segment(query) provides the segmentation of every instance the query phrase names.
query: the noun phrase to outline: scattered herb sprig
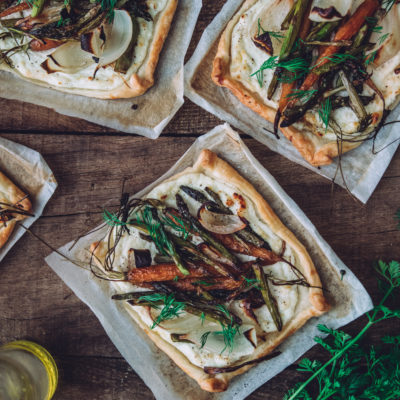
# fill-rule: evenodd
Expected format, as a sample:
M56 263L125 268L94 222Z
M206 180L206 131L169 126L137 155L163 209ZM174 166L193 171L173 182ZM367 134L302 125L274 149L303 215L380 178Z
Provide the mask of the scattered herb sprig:
M379 304L370 312L366 314L368 321L364 327L354 338L342 331L331 329L323 325L318 325L319 331L329 335L325 340L319 337L315 339L322 347L330 353L332 357L324 364L318 361L312 361L304 358L299 364L299 371L313 373L304 383L299 383L285 395L284 400L305 399L313 399L305 388L316 379L319 387L319 394L316 400L331 399L342 399L357 400L361 399L394 400L400 398L400 336L388 337L383 339L384 343L392 345L389 353L383 352L378 353L374 346L367 352L357 343L372 326L382 321L400 317L400 309L392 310L384 305L387 299L398 291L400 284L400 264L397 260L389 262L379 261L374 267L387 287L385 293Z
M329 126L330 118L332 110L332 106L331 99L329 96L321 105L320 109L318 111L319 116L323 123L325 127L325 134Z

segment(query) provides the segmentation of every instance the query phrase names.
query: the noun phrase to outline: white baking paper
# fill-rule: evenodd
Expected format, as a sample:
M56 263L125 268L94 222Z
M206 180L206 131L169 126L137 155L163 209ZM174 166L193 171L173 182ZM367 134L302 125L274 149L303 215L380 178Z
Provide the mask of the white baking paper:
M40 217L46 204L52 196L57 187L57 182L51 170L41 155L37 152L29 148L0 137L0 171L4 173L17 186L26 193L29 194L29 198L32 204L32 212L35 217L29 217L21 221L24 226L28 228ZM7 242L0 250L0 261L4 258L7 253L26 231L22 227L17 224L12 234Z
M305 161L288 139L281 134L279 141L272 133L272 125L260 116L241 103L228 89L220 87L214 84L211 79L212 62L216 53L219 38L226 25L237 11L244 0L228 0L220 12L205 30L193 55L185 66L185 94L190 100L228 123L253 137L274 151L297 163L302 165L329 179L334 179L338 164L337 160L330 165L317 168L312 166ZM395 140L400 138L400 125L389 125L379 132L375 145L375 150L385 149L377 154L372 153L372 141L365 142L356 149L345 154L342 158L342 166L346 184L351 193L364 203L368 201L388 166L400 142ZM388 121L398 120L400 113L400 105L391 114ZM345 187L343 180L339 173L335 180L340 186Z
M50 255L45 260L51 267L82 301L86 303L97 316L109 336L122 355L153 392L158 400L242 400L256 389L295 361L305 352L314 345L313 337L318 334L316 326L321 322L335 329L348 323L367 311L372 307L371 299L361 284L348 268L342 263L305 215L283 190L268 171L255 159L238 135L227 125L221 125L197 140L168 172L135 196L143 196L165 179L181 171L194 163L202 149L207 148L215 152L229 163L251 182L264 197L287 226L291 229L307 248L320 274L324 286L328 288L327 296L332 308L330 312L319 318L314 318L280 346L281 355L271 360L261 363L242 375L234 379L226 393L212 394L202 391L196 383L179 369L164 353L158 350L131 318L121 302L113 302L110 298L116 291L112 283L96 279L91 273L76 266L55 252ZM71 251L71 242L58 250L73 260L87 261L89 244L104 237L106 227L81 239ZM342 282L340 278L340 270L346 271Z
M9 99L21 100L54 109L61 114L79 118L125 132L139 134L153 139L157 138L184 102L183 97L183 68L184 58L193 33L202 4L201 0L180 0L156 70L155 85L144 95L132 99L103 100L65 93L37 85L21 79L10 72L0 71L0 96Z

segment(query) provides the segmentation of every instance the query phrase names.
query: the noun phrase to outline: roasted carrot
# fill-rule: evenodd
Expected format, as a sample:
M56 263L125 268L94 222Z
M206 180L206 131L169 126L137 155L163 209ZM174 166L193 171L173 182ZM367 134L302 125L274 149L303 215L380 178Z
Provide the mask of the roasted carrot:
M359 31L365 22L366 18L374 15L380 5L379 0L365 0L357 9L350 19L343 23L339 28L333 40L336 41L349 40ZM321 53L316 61L315 66L321 67L322 66L329 62L329 57L330 57L337 53L340 47L336 46L326 46ZM304 81L299 90L306 91L313 87L318 80L320 75L313 71L311 71ZM294 99L289 102L288 107L292 106L297 100Z
M0 14L0 18L2 18L12 14L16 12L19 12L30 8L29 4L26 2L22 2L18 4L8 8L2 12Z
M242 254L244 254L258 258L268 262L268 263L273 264L282 260L280 256L271 251L264 248L258 247L248 243L246 248L231 235L214 234L215 237L225 246L230 250Z
M228 278L209 278L211 279L204 278L201 280L198 278L189 278L187 279L180 279L177 281L168 282L170 283L168 284L179 290L184 291L196 291L199 287L203 290L207 291L212 290L234 290L238 288L242 285L242 280L238 281Z
M31 50L36 51L42 51L47 50L58 47L59 46L65 42L63 42L58 40L44 39L33 39L30 43L29 45Z
M274 126L274 131L277 136L277 133L279 122L283 111L290 100L289 96L293 91L295 87L295 81L291 82L283 82L282 85L281 95L280 97L276 119ZM304 40L307 36L311 25L311 21L308 17L311 9L312 2L309 2L308 9L306 12L306 18L303 19L300 30L299 34L299 38Z
M190 275L185 275L181 273L177 266L173 263L168 264L161 264L143 268L137 268L130 270L127 274L127 280L131 283L136 284L136 283L140 284L146 282L154 282L171 281L177 276L178 278L191 277L199 278L200 277L204 277L208 273L201 267L197 268L191 267L188 268Z

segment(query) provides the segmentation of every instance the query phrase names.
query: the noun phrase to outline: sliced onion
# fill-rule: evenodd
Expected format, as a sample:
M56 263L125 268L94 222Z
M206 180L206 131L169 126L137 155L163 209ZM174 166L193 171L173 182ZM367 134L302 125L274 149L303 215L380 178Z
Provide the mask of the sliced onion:
M186 333L188 329L192 330L201 327L202 321L199 317L189 313L182 312L179 316L169 320L165 320L161 322L158 326L166 330L179 334ZM154 323L162 310L149 307L149 315Z
M115 13L111 34L109 34L100 59L93 58L93 55L87 51L82 50L80 41L70 41L59 47L51 54L48 57L41 65L48 73L61 72L69 74L74 74L88 67L98 61L98 67L107 65L115 61L123 55L130 43L133 31L132 21L128 12L124 10L116 10ZM89 36L93 39L91 44L93 52L98 53L101 51L99 43L101 32L99 32Z
M344 17L350 12L352 4L352 0L313 0L310 16L310 20L317 22L325 22L338 21Z
M86 52L81 50L80 42L74 41L70 41L60 46L51 54L48 57L41 65L42 68L46 70L50 74L56 72L63 72L69 74L73 74L95 63L93 56Z
M130 44L132 38L133 32L133 26L132 19L130 15L127 11L123 10L115 10L114 17L111 34L105 45L104 51L99 61L99 66L104 66L110 64L120 58L125 52L128 48Z
M221 214L209 211L203 204L198 211L198 218L202 226L209 231L214 233L221 234L231 234L240 230L244 229L247 225L242 218L236 215Z

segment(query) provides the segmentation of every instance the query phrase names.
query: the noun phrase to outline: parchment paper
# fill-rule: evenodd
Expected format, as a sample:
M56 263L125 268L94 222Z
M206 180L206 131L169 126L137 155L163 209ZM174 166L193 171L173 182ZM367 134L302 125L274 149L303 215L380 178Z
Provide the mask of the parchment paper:
M371 300L364 288L348 268L342 263L305 215L287 195L270 174L259 163L253 156L237 134L227 125L221 125L197 140L174 166L164 175L135 196L143 196L159 183L193 164L202 149L207 148L212 150L238 170L245 178L249 179L270 204L281 219L291 229L307 248L315 263L325 287L329 289L327 296L333 310L319 318L311 320L280 347L282 354L274 359L260 364L233 380L228 390L219 394L212 394L202 391L195 382L187 376L163 353L155 346L132 320L121 302L114 302L110 300L111 295L116 292L112 283L98 280L89 272L75 266L60 255L53 253L47 257L46 261L51 267L75 293L78 297L88 305L96 315L114 344L136 372L145 382L158 400L201 400L205 399L220 400L242 400L253 391L292 363L315 344L312 339L317 333L316 325L323 322L334 329L350 322L371 308ZM86 260L83 256L92 242L104 236L105 228L80 240L75 248L69 251L72 242L58 250L72 259ZM342 282L340 279L340 269L347 271Z
M19 144L10 141L0 137L0 171L13 181L15 185L28 194L31 201L34 217L29 217L21 221L25 227L30 227L41 215L45 206L53 194L58 185L52 172L43 158L38 152ZM7 242L0 250L0 262L12 247L26 231L17 224L12 234Z
M9 99L15 99L51 108L61 114L84 119L91 122L129 133L136 133L156 140L183 103L183 62L202 4L201 0L180 0L156 70L155 85L144 95L132 99L102 100L64 93L25 81L9 72L0 71L0 96Z
M190 100L233 126L250 135L276 152L295 162L304 166L329 179L333 179L337 169L337 160L330 165L317 168L312 166L305 161L285 136L281 132L279 141L271 132L273 128L270 123L241 103L228 89L217 86L211 80L212 63L215 56L220 36L226 25L237 11L244 0L228 0L220 12L206 29L192 57L185 66L185 94ZM345 154L342 158L342 164L345 180L351 193L364 203L368 201L388 166L400 142L395 142L376 155L372 154L372 140L364 143L356 149ZM380 130L375 143L375 149L380 150L396 139L400 138L400 127L396 125L390 125ZM400 111L400 105L391 114L387 121L399 119ZM345 186L339 173L335 181L341 186Z

